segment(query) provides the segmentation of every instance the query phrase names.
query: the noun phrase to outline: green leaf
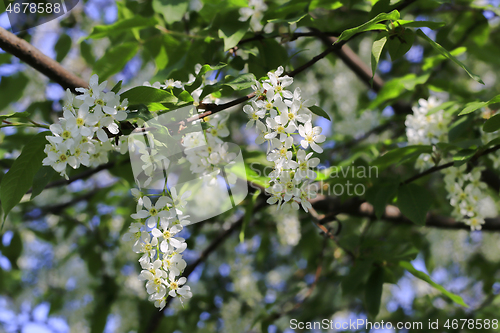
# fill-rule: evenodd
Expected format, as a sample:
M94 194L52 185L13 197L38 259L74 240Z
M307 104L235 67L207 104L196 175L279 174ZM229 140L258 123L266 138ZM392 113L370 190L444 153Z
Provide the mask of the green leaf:
M376 317L379 312L381 302L381 298L383 289L384 277L384 269L380 266L375 266L369 277L365 287L365 296L366 308L368 313L372 318Z
M325 111L321 108L317 106L314 105L307 108L312 112L317 115L325 118L331 121L331 119L327 112Z
M389 13L379 13L376 17L365 23L357 27L343 31L338 40L334 44L344 40L348 40L349 39L356 34L366 31L378 29L387 30L385 26L379 25L375 25L378 23L383 21L392 20L398 20L400 16L399 11L395 10Z
M494 132L500 129L500 114L496 114L490 118L485 122L483 126L483 130L488 133Z
M373 166L379 166L380 168L384 168L388 166L393 164L397 164L402 159L410 155L419 155L423 153L432 153L432 147L425 145L412 145L414 146L409 146L398 148L391 150L375 159L372 163Z
M404 29L403 33L400 36L390 37L387 43L387 48L391 57L392 62L393 61L400 58L409 51L413 44L415 38L415 34L412 30L408 29Z
M161 13L165 19L165 21L169 24L180 21L184 15L187 11L189 6L189 1L185 0L153 0L152 4L153 8L157 13Z
M120 90L122 86L122 80L119 81L119 82L115 84L115 86L110 90L116 94L118 94L118 93Z
M72 40L70 36L65 33L62 33L54 47L54 48L56 52L56 60L57 62L61 62L66 56L70 50L72 46Z
M398 195L397 204L402 214L404 215L413 222L419 225L425 225L427 212L430 207L432 203L432 195L424 188L416 184L411 183L406 185L400 186L398 190Z
M110 76L118 72L123 69L127 62L134 57L138 50L138 44L135 42L128 42L126 43L120 44L112 48L104 54L104 56L97 61L94 66L94 72L98 74L100 80L106 80Z
M373 83L373 79L383 48L387 41L387 36L388 36L386 32L379 34L376 39L373 43L371 53L371 60L372 76L371 83Z
M32 186L34 177L36 173L42 165L42 161L46 156L44 149L47 143L45 136L52 133L49 131L44 131L34 136L24 147L19 157L14 162L12 166L3 178L0 187L0 198L5 218L12 208L19 203L22 198L30 188Z
M31 200L37 196L42 192L45 187L57 173L52 167L48 166L42 166L35 175L33 180L32 193L30 199Z
M254 74L250 73L246 73L241 75L222 84L225 86L227 86L231 88L236 91L242 90L250 88L253 84L255 84L256 79Z
M11 118L25 118L30 116L30 113L28 112L11 112L11 113L3 115L0 115L0 121Z
M416 28L417 27L427 27L433 30L438 29L446 25L444 22L424 21L403 20L398 20L393 24L396 26L400 26L409 28L410 27Z
M241 230L239 236L240 243L243 243L245 236L245 230L253 214L256 201L261 192L260 190L256 190L255 193L254 193L246 206L245 210L245 214Z
M116 23L109 25L101 25L95 26L90 34L87 38L92 39L98 39L111 36L116 35L123 32L130 31L131 29L138 28L145 29L143 28L154 26L158 23L156 19L152 17L151 18L147 18L137 15L131 18L123 19L118 20Z
M406 261L399 262L399 266L405 269L410 273L416 277L428 283L432 286L440 291L446 296L451 299L455 303L468 308L468 306L463 300L460 296L450 292L445 289L440 285L431 280L429 276L423 272L415 269L411 263Z
M177 102L177 98L173 94L172 92L152 87L144 86L139 86L130 89L124 92L120 95L121 100L127 98L130 105L143 104L147 105L154 103L173 103Z
M473 149L463 149L456 153L453 157L454 162L454 166L458 167L466 163L476 154L477 150Z
M91 44L84 41L83 40L80 44L80 53L82 57L89 65L93 66L96 62L94 54L92 52L92 48Z
M29 79L22 73L18 73L11 76L2 76L0 84L0 106L3 108L10 104L12 102L17 102L22 96L24 90L28 83Z
M468 114L488 105L496 103L500 103L500 95L498 95L486 102L476 101L468 103L464 109L459 113L459 116Z
M395 182L382 184L376 189L378 189L372 201L374 208L376 217L379 219L383 216L386 207L395 196L397 192L399 187L399 183Z
M450 60L454 62L466 71L467 73L471 78L484 85L484 83L478 75L471 73L467 67L439 44L435 42L426 35L420 29L416 31L418 36L423 38L430 43L431 46L442 55Z
M487 104L486 102L475 101L473 102L467 103L465 107L459 114L459 116L468 114L475 111L480 108L481 108L488 105Z
M12 265L14 269L18 269L17 262L17 261L21 254L23 249L23 244L21 236L19 232L15 231L9 245L7 246L2 246L1 245L0 250L4 256L8 258Z
M218 31L218 36L224 40L224 52L236 46L243 37L249 28L249 20L242 22L236 19L238 17L233 17L237 20L232 20L225 22Z

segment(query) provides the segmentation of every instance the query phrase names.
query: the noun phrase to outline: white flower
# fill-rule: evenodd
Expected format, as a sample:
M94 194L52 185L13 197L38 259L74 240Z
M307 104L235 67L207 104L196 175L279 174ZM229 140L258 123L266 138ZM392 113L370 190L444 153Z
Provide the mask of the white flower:
M310 158L314 154L311 152L306 155L305 150L300 150L297 152L297 156L298 170L295 172L299 180L307 178L313 180L317 177L317 174L310 169L317 166L320 162L319 158Z
M155 237L151 237L149 233L145 231L142 231L141 234L140 242L137 242L133 247L134 252L139 253L143 253L143 255L140 259L140 261L148 261L155 256L156 252L156 248L155 248L158 244L158 239Z
M137 219L147 219L146 224L148 228L156 227L160 218L168 218L172 216L171 212L167 210L162 210L168 207L169 198L165 196L161 196L156 202L154 206L153 206L149 197L145 196L143 199L143 204L146 209L139 210L136 214L132 214L131 217Z
M170 226L170 222L162 221L161 223L161 227L163 231L161 231L157 228L155 228L151 231L153 235L158 238L164 238L160 244L160 250L165 253L171 252L176 248L181 247L184 240L179 237L173 237L183 229L182 225L178 224Z
M123 241L134 241L134 246L136 246L140 240L141 238L143 225L144 224L135 222L130 225L129 228L128 232L123 235L122 238Z
M313 150L318 153L322 153L323 149L316 143L321 143L325 141L326 137L320 134L322 131L321 127L317 126L313 128L312 123L309 121L303 125L299 125L299 133L305 140L301 140L301 146L305 149L310 145Z
M282 142L276 139L273 139L273 145L277 148L268 154L267 159L274 162L278 166L287 167L289 162L290 162L293 154L289 149L292 147L293 141L293 137L288 137ZM292 162L296 164L296 162Z
M477 230L481 230L482 228L482 226L485 222L484 218L483 218L479 216L473 216L475 217L470 217L464 221L465 223L471 227L471 231Z
M170 272L169 279L170 281L169 286L170 290L168 294L172 297L176 297L178 295L184 295L188 294L188 289L186 288L181 288L181 286L185 284L188 280L184 277L182 277L177 280L175 280L175 275L171 274Z
M183 86L180 81L176 81L172 79L167 79L166 81L165 79L164 85L160 86L164 89L181 88L183 88Z
M248 115L250 119L246 125L247 129L248 128L252 127L255 123L264 117L266 113L264 109L258 109L254 101L253 103L253 107L249 105L245 105L242 110Z

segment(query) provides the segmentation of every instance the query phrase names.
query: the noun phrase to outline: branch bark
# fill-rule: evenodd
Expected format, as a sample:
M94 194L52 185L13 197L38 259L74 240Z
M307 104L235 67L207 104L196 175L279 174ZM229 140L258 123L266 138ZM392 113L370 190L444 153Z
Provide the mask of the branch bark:
M67 70L54 60L44 54L29 43L4 29L0 27L0 48L9 53L17 57L32 67L45 75L55 82L61 85L64 89L69 88L73 93L78 94L75 89L81 87L87 88L89 83L80 78Z

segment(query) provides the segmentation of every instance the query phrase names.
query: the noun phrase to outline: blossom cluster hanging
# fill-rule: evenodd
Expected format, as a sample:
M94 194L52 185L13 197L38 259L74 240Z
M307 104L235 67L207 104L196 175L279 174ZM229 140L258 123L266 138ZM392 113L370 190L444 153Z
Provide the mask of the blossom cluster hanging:
M444 175L445 188L448 193L447 198L453 208L452 215L456 220L461 220L472 228L470 230L480 230L485 221L485 217L480 208L489 197L484 191L487 187L485 183L480 181L481 175L482 167L475 167L466 173L467 165L466 164L459 167L452 167L444 169L440 172ZM415 167L422 171L440 163L451 162L450 158L446 156L435 157L440 154L435 145L440 142L448 142L448 125L450 122L450 118L442 109L435 112L429 113L430 109L437 108L441 103L436 97L432 96L427 100L421 98L418 102L418 106L413 107L414 115L408 115L405 122L408 143L414 145L433 145L433 154L421 154L417 159Z
M59 123L50 125L50 129L53 135L45 137L49 141L44 150L47 156L43 161L43 165L52 167L63 176L68 178L66 171L68 165L75 169L82 165L95 167L108 161L108 152L115 149L123 153L127 153L127 146L126 141L120 140L115 144L109 138L108 134L115 135L119 133L118 122L127 119L127 99L120 101L119 95L112 92L104 92L107 80L99 84L97 74L90 77L89 89L81 88L75 89L82 94L75 96L67 89L63 109L63 117L59 119Z
M185 240L177 235L186 225L190 224L189 215L184 215L182 209L185 204L185 198L191 194L187 192L180 196L177 195L175 187L158 195L147 194L137 189L132 189L133 194L137 201L137 212L130 216L138 221L131 224L128 231L123 237L123 241L134 241L132 248L135 253L142 254L139 260L142 269L138 279L146 281L146 289L149 295L149 300L153 302L156 307L163 309L166 303L167 296L178 297L181 301L192 297L190 287L184 284L188 280L184 277L179 277L187 266L181 254L187 247ZM154 205L150 197L157 197Z
M312 99L302 100L300 88L296 88L293 93L287 89L293 82L293 78L287 75L281 76L285 70L280 66L276 71L268 73L268 79L257 81L253 87L256 95L255 99L251 101L251 105L245 105L243 109L250 119L246 127L256 126L259 135L255 142L261 144L267 142L267 159L274 163L274 170L269 174L270 180L270 186L265 190L272 196L266 201L270 204L278 203L278 208L285 204L290 205L295 209L299 209L299 204L307 213L312 204L308 201L316 196L315 188L310 183L318 175L311 169L318 165L320 161L318 157L313 157L313 152L306 153L305 149L310 148L317 153L322 153L323 149L317 144L324 142L326 137L321 134L322 130L321 126L313 126L311 110L307 109L315 103ZM300 137L300 145L294 141L294 136Z

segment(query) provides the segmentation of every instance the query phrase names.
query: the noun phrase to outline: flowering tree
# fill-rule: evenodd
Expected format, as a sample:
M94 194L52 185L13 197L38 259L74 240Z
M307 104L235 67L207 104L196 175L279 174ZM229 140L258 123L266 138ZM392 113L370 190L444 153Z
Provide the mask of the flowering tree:
M88 0L57 19L28 30L30 20L8 24L15 6L5 7L0 17L0 105L1 109L0 188L2 235L0 246L0 321L6 331L104 332L280 332L326 330L369 332L371 328L420 329L497 331L500 284L498 266L500 131L497 73L500 14L497 1L309 1L100 1Z

